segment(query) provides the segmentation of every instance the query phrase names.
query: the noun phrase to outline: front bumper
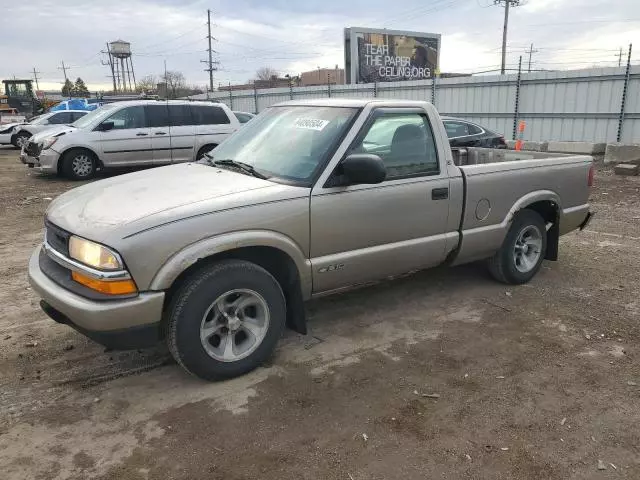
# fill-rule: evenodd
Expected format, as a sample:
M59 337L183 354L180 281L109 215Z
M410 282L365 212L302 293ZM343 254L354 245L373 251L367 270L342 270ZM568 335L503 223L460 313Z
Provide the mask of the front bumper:
M149 292L141 293L134 298L101 301L88 299L71 292L57 284L44 274L40 267L39 258L42 247L40 245L31 256L28 269L29 282L42 299L41 306L50 317L59 323L67 324L92 339L110 348L117 349L141 348L152 345L160 340L160 325L164 300L164 292Z
M57 173L58 165L60 154L51 148L44 150L37 156L31 156L27 154L24 148L23 148L20 154L20 160L21 162L38 171L45 173Z

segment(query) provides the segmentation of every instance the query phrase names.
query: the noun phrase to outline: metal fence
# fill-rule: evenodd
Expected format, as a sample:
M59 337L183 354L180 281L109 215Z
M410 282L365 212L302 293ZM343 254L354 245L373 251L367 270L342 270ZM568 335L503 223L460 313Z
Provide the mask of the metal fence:
M566 71L521 73L505 75L463 77L417 81L348 85L330 85L235 91L220 91L189 98L196 99L206 98L225 103L233 110L258 113L273 104L292 99L307 99L332 97L345 98L384 98L432 101L441 114L467 119L504 134L508 138L514 138L517 122L523 119L526 123L524 139L539 141L549 140L640 143L640 66L627 65L621 67Z

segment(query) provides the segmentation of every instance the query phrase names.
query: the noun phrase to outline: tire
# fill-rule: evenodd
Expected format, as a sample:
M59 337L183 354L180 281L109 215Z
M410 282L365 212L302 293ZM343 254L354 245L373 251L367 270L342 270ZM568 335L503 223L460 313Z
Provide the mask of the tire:
M270 273L256 264L239 260L225 260L202 268L190 275L174 296L167 313L165 332L167 344L174 359L189 373L206 380L218 380L240 376L260 366L273 352L285 326L286 316L286 305L284 295L278 282ZM254 333L248 334L250 327Z
M25 146L28 140L32 135L27 132L22 131L18 133L12 137L11 142L16 148L21 149L24 144Z
M97 160L94 154L88 150L80 149L72 149L64 154L62 158L62 173L68 178L74 180L87 180L93 178L96 172Z
M535 211L525 209L516 214L516 215L500 250L488 262L490 272L495 279L505 284L524 284L531 280L539 270L546 254L547 242L547 234L545 222L541 216Z
M214 144L210 144L202 147L201 147L196 156L196 161L201 160L204 155L212 150L218 146Z

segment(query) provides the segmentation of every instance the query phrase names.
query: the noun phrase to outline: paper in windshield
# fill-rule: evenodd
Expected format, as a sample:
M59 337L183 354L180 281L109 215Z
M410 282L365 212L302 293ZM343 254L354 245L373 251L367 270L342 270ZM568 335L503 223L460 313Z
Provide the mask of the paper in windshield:
M294 122L294 127L297 128L314 130L318 131L322 131L330 122L329 120L316 119L308 118L297 118Z

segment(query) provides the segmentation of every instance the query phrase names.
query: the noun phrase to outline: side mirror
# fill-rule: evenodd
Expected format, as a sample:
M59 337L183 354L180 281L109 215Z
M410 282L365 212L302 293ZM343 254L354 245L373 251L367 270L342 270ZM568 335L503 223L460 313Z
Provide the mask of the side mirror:
M105 121L100 124L98 128L99 131L108 131L114 128L114 122L112 121Z
M379 156L372 154L356 153L358 154L351 154L344 158L340 164L341 172L349 184L377 184L383 182L386 178L386 168L383 161Z

